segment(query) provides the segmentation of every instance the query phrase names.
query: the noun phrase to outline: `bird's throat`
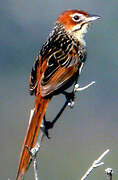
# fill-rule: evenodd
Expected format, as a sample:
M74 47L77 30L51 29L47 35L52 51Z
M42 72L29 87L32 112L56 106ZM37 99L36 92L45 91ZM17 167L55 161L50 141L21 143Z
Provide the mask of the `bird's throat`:
M74 28L72 32L73 35L80 43L81 44L84 46L86 46L85 37L85 36L88 31L89 24L86 24L82 25L80 29L76 29L78 28L76 26L74 31Z

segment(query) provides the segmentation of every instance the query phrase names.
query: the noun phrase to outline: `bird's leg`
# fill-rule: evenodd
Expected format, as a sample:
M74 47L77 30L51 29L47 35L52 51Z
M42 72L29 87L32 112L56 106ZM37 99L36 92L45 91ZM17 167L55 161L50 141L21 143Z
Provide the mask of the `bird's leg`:
M65 95L66 99L67 103L68 101L68 106L72 108L74 107L75 93L75 87L78 83L77 84L78 80L79 77L77 77L74 82L74 86L72 92L63 91L62 94Z
M74 90L71 92L64 91L62 94L66 97L66 101L68 102L68 106L72 108L74 105L75 94Z
M68 105L69 106L72 108L74 106L75 92L75 85L77 85L78 79L78 77L77 77L74 83L74 86L72 92L68 92L64 91L62 93L64 96L65 94L66 100L64 104L58 113L52 121L47 121L46 119L46 115L44 115L43 122L43 127L42 129L47 138L50 139L49 133L49 129L52 129L59 118L62 114Z
M56 116L52 121L47 121L45 115L43 121L44 126L43 130L45 134L48 139L50 138L49 135L49 134L48 130L53 128L55 124L66 108L68 104L68 103L67 99L66 101Z
M46 115L45 113L43 120L43 131L47 138L50 139L49 133L48 130L52 128L53 128L53 126L52 122L46 120Z
M74 105L75 93L81 91L85 90L86 89L95 83L94 81L93 81L87 85L81 88L80 89L78 82L77 84L78 79L76 79L74 85L72 92L68 92L64 91L62 93L64 96L65 94L66 100L64 104L56 116L52 121L47 121L45 116L44 115L43 123L43 127L42 129L45 135L49 138L50 138L49 135L48 130L53 128L55 124L66 108L68 106L70 106L72 108Z
M48 139L50 138L49 135L49 134L48 130L53 128L55 124L66 108L68 106L70 106L72 108L74 105L75 93L74 88L75 90L75 85L77 84L78 78L75 80L73 91L72 92L68 92L64 91L62 93L64 96L65 94L66 100L64 104L56 116L52 121L48 121L47 122L46 117L44 114L43 123L44 126L43 130L45 134Z

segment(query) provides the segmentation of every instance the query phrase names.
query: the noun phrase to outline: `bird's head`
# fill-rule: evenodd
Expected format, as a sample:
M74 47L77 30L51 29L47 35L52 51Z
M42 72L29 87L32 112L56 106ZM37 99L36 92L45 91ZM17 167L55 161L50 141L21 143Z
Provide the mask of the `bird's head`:
M84 36L87 32L89 26L91 22L92 22L100 18L100 16L88 14L88 13L83 11L77 10L68 10L66 11L65 11L58 17L57 22L61 23L65 29L67 31L72 34L75 38L84 43Z

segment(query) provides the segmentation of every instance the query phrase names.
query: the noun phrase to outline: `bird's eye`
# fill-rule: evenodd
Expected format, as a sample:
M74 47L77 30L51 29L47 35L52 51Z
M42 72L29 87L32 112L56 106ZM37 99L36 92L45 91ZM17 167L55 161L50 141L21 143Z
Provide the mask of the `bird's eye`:
M74 21L78 21L79 20L79 16L77 15L76 14L73 18Z

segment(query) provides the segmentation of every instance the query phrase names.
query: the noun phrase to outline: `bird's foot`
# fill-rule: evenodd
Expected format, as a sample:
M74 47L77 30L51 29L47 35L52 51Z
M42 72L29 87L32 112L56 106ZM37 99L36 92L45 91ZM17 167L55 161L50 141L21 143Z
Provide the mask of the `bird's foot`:
M25 147L29 153L32 159L36 157L37 153L38 152L40 148L40 144L38 143L36 143L36 144L31 150L26 144Z
M70 92L63 91L65 92L62 93L65 95L66 99L68 102L68 106L72 108L73 108L75 103L74 102L75 96L75 92L74 91Z
M52 138L49 136L49 129L52 129L54 125L53 121L51 122L52 121L47 121L45 116L44 115L43 122L43 123L41 127L42 130L48 139Z

